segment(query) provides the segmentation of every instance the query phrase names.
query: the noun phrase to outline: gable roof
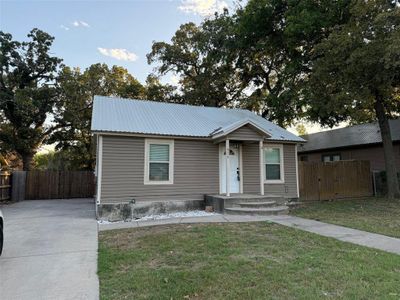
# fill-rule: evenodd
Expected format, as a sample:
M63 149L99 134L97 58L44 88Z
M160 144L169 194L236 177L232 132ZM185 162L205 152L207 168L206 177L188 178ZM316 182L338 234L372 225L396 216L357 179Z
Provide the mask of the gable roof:
M91 130L95 132L133 133L142 134L194 137L209 138L220 137L244 125L249 124L264 132L268 136L270 140L283 141L304 142L303 139L253 113L247 110L196 106L141 100L125 99L113 97L95 96L94 99Z
M377 144L382 142L381 135L378 123L369 123L342 128L317 133L301 136L308 142L298 148L298 152L305 152L345 147L352 147L360 145ZM389 121L390 128L393 141L400 141L400 119L394 119Z

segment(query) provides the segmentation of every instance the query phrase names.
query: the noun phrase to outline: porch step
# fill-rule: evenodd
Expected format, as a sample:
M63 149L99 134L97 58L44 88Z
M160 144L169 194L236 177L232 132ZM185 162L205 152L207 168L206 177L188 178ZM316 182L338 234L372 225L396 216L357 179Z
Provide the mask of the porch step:
M225 213L229 214L242 215L276 215L287 214L289 210L290 209L286 206L273 206L275 207L254 208L237 207L225 208Z
M276 201L261 201L259 202L241 202L237 203L237 205L243 208L256 208L271 207L276 205Z

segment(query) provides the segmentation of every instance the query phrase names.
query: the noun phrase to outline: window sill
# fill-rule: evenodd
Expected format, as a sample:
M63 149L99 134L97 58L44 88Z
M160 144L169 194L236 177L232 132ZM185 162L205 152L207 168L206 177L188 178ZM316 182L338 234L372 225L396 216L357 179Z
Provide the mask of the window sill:
M264 180L264 184L283 184L285 183L284 180Z
M144 184L147 185L172 185L173 183L173 181L144 181Z

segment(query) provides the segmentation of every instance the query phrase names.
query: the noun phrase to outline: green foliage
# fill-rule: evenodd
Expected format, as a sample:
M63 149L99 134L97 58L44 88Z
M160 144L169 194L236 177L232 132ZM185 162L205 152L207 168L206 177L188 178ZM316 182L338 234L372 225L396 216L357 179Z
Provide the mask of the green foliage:
M70 170L74 168L71 168L70 160L69 156L65 154L67 153L62 152L50 151L47 153L37 153L34 157L33 159L34 163L34 169L41 170L46 170L59 171Z
M300 123L300 125L299 123L296 127L296 130L298 134L298 135L302 136L307 134L307 130L305 126L305 125Z
M181 99L186 103L195 105L214 106L218 107L234 105L244 97L243 88L238 73L232 60L233 56L230 46L234 37L233 30L234 20L226 13L218 15L213 19L208 19L198 26L193 23L184 24L177 30L170 43L162 42L157 42L153 43L152 50L147 56L149 63L161 62L157 69L159 74L162 75L169 73L177 74L179 77Z
M165 84L165 85L161 83L158 77L153 74L147 75L146 84L146 99L155 101L170 102L179 103L183 102L183 98L178 95L175 87L169 84Z
M57 129L59 125L49 125L45 123L49 116L58 114L58 91L55 80L62 59L52 56L49 52L54 38L41 30L33 29L28 35L29 41L25 42L13 41L12 35L0 31L0 121L0 146L2 152L15 152L22 158L24 169L30 169L32 159L41 144L46 142L52 132Z
M395 1L379 0L353 0L350 12L351 16L348 22L335 27L332 33L324 40L316 46L312 66L313 71L308 82L308 89L306 95L308 102L308 115L311 120L317 121L321 124L331 126L345 120L353 120L357 122L369 120L378 120L385 158L385 168L388 175L388 198L400 198L400 191L397 176L395 157L388 119L399 114L400 106L400 8Z
M310 60L314 47L330 33L333 27L346 21L348 17L349 0L332 1L328 0L319 1L307 0L294 1L282 0L250 0L245 8L237 11L237 30L236 45L238 53L237 66L240 70L242 80L244 85L249 85L253 87L247 101L242 104L247 108L260 110L264 116L282 126L290 125L296 119L302 117L307 104L303 94L303 86L311 71Z
M64 67L59 75L59 81L61 92L61 101L64 112L55 118L55 122L62 125L61 129L54 133L50 142L56 143L56 149L66 151L70 157L74 162L72 165L80 169L94 170L95 152L92 134L90 130L93 99L94 95L111 96L116 96L128 98L141 99L145 97L146 90L144 86L137 80L123 67L114 66L111 68L104 64L94 64L82 72L77 68L72 69L68 67Z
M351 120L356 122L375 121L377 117L375 110L376 98L383 98L386 116L393 116L400 111L400 9L389 1L381 0L370 0L368 1L354 1L351 10L351 17L348 23L336 27L332 33L316 47L313 63L313 72L310 77L308 94L309 104L308 114L310 119L324 125L332 126L344 120Z

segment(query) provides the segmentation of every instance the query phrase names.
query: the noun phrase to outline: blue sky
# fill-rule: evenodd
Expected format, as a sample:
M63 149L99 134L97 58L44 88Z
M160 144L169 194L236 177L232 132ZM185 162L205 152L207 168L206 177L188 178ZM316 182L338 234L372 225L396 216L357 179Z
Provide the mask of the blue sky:
M119 65L128 69L130 73L143 83L155 66L147 64L146 54L150 52L153 41L169 41L180 25L191 21L198 24L205 18L211 15L216 11L222 11L224 7L233 8L239 0L120 0L116 1L108 0L65 1L59 0L0 0L0 30L11 33L15 39L20 41L25 39L28 32L35 27L45 31L55 37L52 51L54 55L63 58L65 64L74 67L79 67L83 69L95 63L105 63L109 65ZM321 130L318 125L305 123L309 133ZM164 78L164 82L177 83L172 73ZM247 1L241 0L242 6ZM295 132L293 127L288 130Z
M64 63L69 66L85 68L94 63L103 62L109 65L119 65L127 68L131 74L144 83L146 77L155 66L147 64L146 55L150 50L153 41L169 41L175 32L181 24L192 21L197 23L217 10L221 11L224 6L233 6L232 0L154 0L96 1L91 0L83 1L34 1L22 1L16 0L8 1L0 0L0 30L11 33L16 40L25 40L28 32L35 27L45 31L55 37L52 51L54 55L64 59ZM172 81L169 76L165 81Z

